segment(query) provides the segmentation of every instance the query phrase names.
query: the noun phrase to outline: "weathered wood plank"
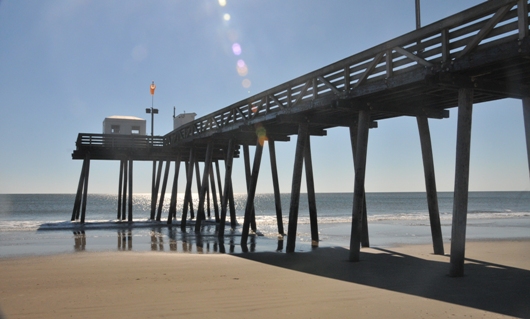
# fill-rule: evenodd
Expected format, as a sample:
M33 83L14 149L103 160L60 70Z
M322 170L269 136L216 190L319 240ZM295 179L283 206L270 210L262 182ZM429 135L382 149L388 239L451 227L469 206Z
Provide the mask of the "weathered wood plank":
M508 5L498 9L494 15L471 41L469 41L465 48L457 55L457 59L467 54L476 48L479 44L487 35L502 19L511 9L512 5Z

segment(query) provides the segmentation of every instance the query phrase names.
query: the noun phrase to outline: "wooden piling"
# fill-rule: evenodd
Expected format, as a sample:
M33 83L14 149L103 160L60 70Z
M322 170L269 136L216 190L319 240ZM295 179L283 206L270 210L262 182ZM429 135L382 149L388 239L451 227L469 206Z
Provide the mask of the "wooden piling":
M155 210L156 204L157 191L155 190L157 181L156 176L157 165L156 164L156 160L153 161L152 170L152 179L151 198L151 206L150 219L154 219ZM151 137L151 143L153 143L153 139Z
M155 183L154 187L152 189L153 195L152 193L151 211L150 216L150 220L154 220L156 211L158 192L159 192L161 176L162 171L163 161L159 161L157 171Z
M185 233L188 208L189 201L191 201L191 192L193 176L193 164L195 160L195 152L193 148L191 148L190 151L189 159L186 172L187 172L187 176L185 194L181 222L181 228L184 233Z
M369 240L368 220L367 215L366 196L364 196L363 199L362 217L361 242L361 247L370 247ZM352 152L354 164L355 169L355 162L357 145L358 125L358 120L349 128L350 134L350 139L352 148Z
M128 178L128 160L124 160L124 166L123 177L124 175L123 182L123 189L122 194L123 198L122 199L122 213L121 220L125 220L126 218L126 212L127 198Z
M365 181L366 159L367 154L368 138L370 119L370 110L362 110L359 112L357 136L356 151L354 163L355 169L354 198L353 202L351 235L350 240L350 248L349 261L360 261L360 245L362 229L362 222L365 193Z
M219 197L219 203L222 203L223 190L221 182L221 176L220 172L219 161L217 160L215 160L215 164L217 180L218 185Z
M82 165L78 186L75 199L74 202L74 206L72 212L71 221L78 220L79 216L80 207L84 182L86 167L87 159L85 158Z
M128 197L128 221L131 222L133 221L133 160L129 160L129 172L128 184L129 182L128 189L129 194Z
M205 202L207 206L207 216L209 220L211 217L211 211L210 194L210 188L208 183L207 182L206 191L206 200ZM210 169L211 171L211 168Z
M188 200L186 205L189 206L190 215L190 219L195 219L195 215L193 206L193 202L192 193L190 192L188 196L189 196ZM186 164L186 177L188 173L188 171L191 167L192 170L194 166L194 164L190 164L188 161ZM193 172L191 175L193 176Z
M231 178L233 162L233 156L235 144L233 139L230 139L228 145L227 153L227 157L225 163L225 175L224 188L223 193L221 197L221 213L218 232L218 237L223 237L224 233L226 218L228 202L230 197L229 192L231 188Z
M234 195L233 191L232 180L230 182L228 193L229 199L228 197L229 202L230 214L231 228L234 229L236 228L237 224L236 211L235 206Z
M170 166L170 161L166 161L166 165L163 177L162 187L160 192L160 196L158 209L156 219L156 221L160 221L163 208L164 201L168 178Z
M201 177L200 172L199 161L196 157L194 164L196 177L197 190L197 194L200 194L201 190ZM200 208L197 208L197 212L199 209ZM198 212L197 213L198 215Z
M122 219L121 218L121 200L122 200L121 196L123 180L123 173L124 161L122 160L120 160L120 166L119 179L118 198L117 217L118 220Z
M86 163L84 178L84 187L83 193L82 206L81 217L80 222L83 223L85 222L86 210L87 203L88 187L89 176L90 166L90 154L87 154L86 159L85 157Z
M197 215L195 227L195 232L200 234L202 220L205 220L205 216L204 205L206 195L208 188L209 171L211 167L213 151L213 141L210 140L207 146L204 165L203 178L201 185L199 196L199 205L197 211Z
M245 171L247 190L247 199L250 191L251 178L252 180L251 174L249 150L249 145L244 143L243 147L244 155L244 161ZM255 207L252 207L251 218L250 223L251 221L251 230L256 231L255 213L254 208Z
M292 184L291 193L291 198L289 214L289 219L287 239L286 252L290 253L294 252L296 239L299 204L300 192L303 166L305 145L307 139L306 137L309 131L309 127L308 123L300 123L299 125L295 155Z
M220 218L219 213L219 206L218 206L216 190L214 174L213 165L213 161L212 163L209 170L210 182L210 186L212 195L212 199L214 208L215 220L218 224Z
M527 154L528 163L529 169L529 175L530 173L530 97L525 97L523 100L523 115L525 131L526 138Z
M175 164L174 176L171 195L170 204L167 221L167 224L171 224L174 217L176 218L176 212L178 189L178 179L180 167L180 155L178 155Z
M278 175L276 158L275 143L273 139L269 138L268 142L269 144L269 148L271 167L272 178L273 182L273 186L275 202L275 207L277 220L278 234L284 235L283 219L282 215L281 198Z
M435 177L434 164L431 141L429 126L427 116L418 116L417 120L423 159L425 181L430 223L434 254L444 255L444 249L439 212L438 201Z
M470 155L471 132L473 99L473 89L465 88L459 89L458 104L458 115L455 172L455 181L451 240L450 269L449 275L453 277L459 277L464 275L465 243L467 216L468 192Z
M315 191L314 182L312 163L310 141L310 136L311 135L307 134L305 143L304 152L304 162L306 174L307 193L308 199L309 212L311 233L312 245L314 247L318 247L319 240L318 227L317 212Z
M251 221L253 220L255 221L253 214L254 210L254 201L258 178L263 148L263 145L258 140L256 146L253 165L250 184L249 187L247 201L245 210L245 214L241 238L241 244L246 245L249 233L249 229ZM252 231L256 231L254 227Z

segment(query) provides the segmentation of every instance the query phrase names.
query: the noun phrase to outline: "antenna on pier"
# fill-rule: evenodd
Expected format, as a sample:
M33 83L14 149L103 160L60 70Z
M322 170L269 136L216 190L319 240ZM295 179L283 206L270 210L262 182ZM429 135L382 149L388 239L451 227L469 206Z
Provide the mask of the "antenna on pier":
M175 118L175 111L176 109L174 105L174 107L173 118Z

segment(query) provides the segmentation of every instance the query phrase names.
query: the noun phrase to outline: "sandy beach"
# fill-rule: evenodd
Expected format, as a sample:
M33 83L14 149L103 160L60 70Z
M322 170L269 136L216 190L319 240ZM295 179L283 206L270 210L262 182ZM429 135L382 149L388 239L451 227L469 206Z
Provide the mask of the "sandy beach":
M462 278L448 278L449 257L433 255L430 245L414 245L385 249L371 248L362 250L362 262L352 263L347 261L348 251L343 248L319 248L310 252L290 254L281 253L211 254L174 254L159 252L85 252L33 257L0 258L0 307L6 318L250 318L290 317L295 318L345 318L350 317L427 318L466 317L495 318L506 316L530 317L530 241L468 242L467 247L466 276Z

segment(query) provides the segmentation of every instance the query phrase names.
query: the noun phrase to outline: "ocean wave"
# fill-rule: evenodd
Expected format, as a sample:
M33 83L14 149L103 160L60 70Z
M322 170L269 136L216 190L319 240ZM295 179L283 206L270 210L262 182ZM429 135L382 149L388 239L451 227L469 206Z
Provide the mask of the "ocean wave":
M85 224L63 220L49 221L29 220L31 221L2 221L0 224L0 231L20 231L55 230L68 230L80 228L86 229L127 228L133 227L137 228L146 227L165 227L167 226L165 221L158 222L146 219L134 219L134 226L125 221L102 219L88 220ZM429 217L428 213L401 213L399 214L376 214L368 216L368 222L391 222L414 221L429 221ZM497 212L473 211L468 213L468 220L509 219L530 218L530 212L515 212L509 211ZM322 216L318 217L318 224L330 224L351 223L351 216L346 216ZM256 224L264 226L277 225L276 215L258 215L256 218ZM452 218L452 213L440 213L440 221L451 222ZM310 224L310 217L301 215L298 219L298 224ZM242 226L244 220L243 216L238 216L237 223ZM215 221L213 219L205 220L206 225L214 225ZM289 219L286 215L282 220L284 225L288 225ZM188 223L194 224L193 220ZM179 225L175 222L174 226Z

